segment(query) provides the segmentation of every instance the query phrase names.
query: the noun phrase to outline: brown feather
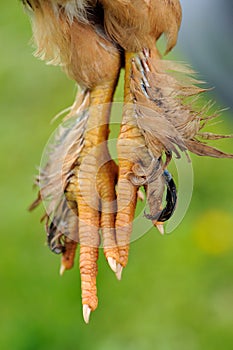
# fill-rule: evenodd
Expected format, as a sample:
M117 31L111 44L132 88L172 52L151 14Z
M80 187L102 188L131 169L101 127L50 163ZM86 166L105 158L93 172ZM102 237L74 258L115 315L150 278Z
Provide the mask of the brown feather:
M135 101L136 118L139 127L145 135L148 147L153 151L153 146L152 141L157 140L168 151L172 151L177 155L176 145L182 151L189 150L195 153L215 157L222 157L231 158L232 156L196 140L197 136L202 137L200 130L203 128L205 110L199 111L195 110L192 105L192 101L186 102L189 95L196 96L206 90L194 85L196 83L195 79L186 77L179 79L173 74L174 70L174 65L167 61L165 63L159 59L157 53L148 55L144 53L139 55L136 60L137 65L132 61L132 79L131 88ZM217 135L209 133L203 133L203 139L212 139L229 138L232 136ZM182 68L178 69L181 73ZM188 72L187 67L184 71Z
M99 84L112 79L120 68L120 54L115 45L107 39L103 32L97 31L95 27L85 19L80 21L80 17L82 14L82 8L95 5L95 1L84 1L82 7L78 8L78 1L70 4L70 1L56 1L32 0L33 12L31 16L35 43L37 48L35 55L53 65L60 65L69 76L78 82L79 86L92 88ZM71 15L73 10L73 16Z
M78 161L78 158L84 145L84 138L85 130L89 114L87 110L80 110L82 105L82 101L88 98L88 91L82 95L77 95L77 99L81 104L75 103L65 122L59 126L51 144L47 148L47 152L44 156L45 160L44 166L41 170L37 179L37 183L40 189L38 196L35 202L31 205L30 210L34 209L43 200L47 211L44 217L46 220L46 229L48 237L48 242L52 250L62 253L62 243L61 239L64 234L71 239L77 241L78 239L78 210L76 202L75 192L77 187L77 180L72 170Z
M144 50L144 52L135 56L131 64L131 92L133 97L134 113L137 125L145 139L147 149L144 154L149 151L152 156L151 164L154 164L154 172L148 173L148 167L143 166L143 155L137 162L137 166L133 167L129 177L132 183L138 186L145 185L147 190L147 200L149 204L151 214L145 217L151 218L155 217L159 212L162 202L163 195L165 187L163 173L171 158L172 152L178 157L180 157L180 152L187 152L188 150L200 156L208 156L220 158L232 158L233 155L225 153L196 139L197 136L203 139L212 139L229 138L233 136L217 135L210 133L199 133L206 121L205 118L205 109L209 109L209 104L199 112L192 107L192 99L190 102L190 95L195 97L206 90L195 85L196 81L193 77L189 78L180 73L190 74L194 74L189 68L176 65L167 61L161 61L157 52L151 52ZM168 156L168 161L164 164L161 157L165 151ZM175 71L176 67L179 72L178 77ZM138 173L138 166L140 170Z
M164 32L168 40L167 49L167 53L175 46L181 21L181 9L179 0L114 0L100 0L104 7L105 21L105 28L111 38L127 51L132 52L137 52L146 47L153 47L157 39L158 39Z
M197 140L186 140L185 142L189 151L190 151L195 154L201 156L206 156L218 158L233 158L233 154L228 154L211 146L209 146Z

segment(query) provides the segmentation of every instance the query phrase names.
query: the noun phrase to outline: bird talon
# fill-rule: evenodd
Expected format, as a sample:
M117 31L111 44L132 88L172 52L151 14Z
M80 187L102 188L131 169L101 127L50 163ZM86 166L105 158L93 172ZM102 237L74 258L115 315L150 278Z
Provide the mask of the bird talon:
M165 232L163 223L160 223L156 222L155 224L157 228L161 234L162 235L164 235Z
M84 304L83 307L83 318L86 324L88 324L90 320L91 311L92 311L90 307L86 304Z
M64 264L62 262L61 265L59 272L60 276L64 276L63 275L66 270L66 268Z
M112 271L116 273L117 271L117 263L115 259L111 257L108 257L107 260L110 267Z
M141 201L144 201L145 200L145 196L143 192L141 192L143 191L139 189L137 192L137 199Z
M36 55L49 62L61 66L83 89L83 94L76 101L65 121L75 120L74 124L61 125L60 133L48 158L48 162L40 177L40 195L30 208L32 209L48 196L52 199L46 214L47 221L46 225L48 246L54 253L63 255L60 270L60 276L73 265L78 240L80 244L80 266L83 312L84 322L89 323L91 312L95 310L98 303L96 281L98 267L97 263L101 230L105 256L111 269L115 272L117 279L121 280L123 271L128 261L129 247L137 199L144 200L144 194L139 190L139 186L145 186L151 215L144 215L152 221L159 231L164 235L164 223L172 216L176 206L177 199L175 183L166 168L173 153L179 158L181 152L191 151L200 156L206 155L219 158L233 158L233 155L227 154L205 144L196 139L196 135L209 139L217 139L223 136L206 133L199 133L210 117L206 119L190 107L187 98L197 95L204 91L195 85L195 80L176 79L174 65L168 61L161 63L161 56L156 48L156 43L163 32L168 40L166 54L174 47L181 21L181 8L178 0L140 1L144 6L138 6L137 1L109 0L92 1L76 0L22 0L24 5L33 13L32 19L35 42L38 48ZM119 165L119 177L116 165L111 159L107 146L109 131L110 108L114 98L118 77L123 66L125 66L125 89L123 119L117 146ZM161 207L165 184L167 188L165 209ZM138 157L143 172L135 170ZM115 194L116 177L118 189L117 199ZM165 152L167 158L164 163L162 156ZM125 65L122 61L123 52L125 56Z
M122 279L123 266L122 265L118 263L116 269L116 276L119 281Z

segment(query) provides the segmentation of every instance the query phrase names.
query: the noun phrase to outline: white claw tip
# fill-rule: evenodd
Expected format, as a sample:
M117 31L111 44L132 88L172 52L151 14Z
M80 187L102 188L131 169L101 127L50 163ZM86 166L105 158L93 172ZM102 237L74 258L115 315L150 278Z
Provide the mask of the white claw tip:
M112 270L112 271L116 273L117 271L117 264L115 259L111 257L108 257L107 260L109 265Z
M137 193L137 199L143 201L145 200L145 196L143 192L140 190L138 190Z
M86 324L88 324L90 319L91 311L90 307L86 304L84 304L83 307L83 317Z
M62 263L61 265L60 270L59 274L60 272L60 276L64 276L63 275L66 270L66 268Z
M162 224L157 224L156 226L159 231L163 236L165 232L164 228L164 225Z
M120 281L122 277L123 267L121 264L117 264L116 275L117 279Z

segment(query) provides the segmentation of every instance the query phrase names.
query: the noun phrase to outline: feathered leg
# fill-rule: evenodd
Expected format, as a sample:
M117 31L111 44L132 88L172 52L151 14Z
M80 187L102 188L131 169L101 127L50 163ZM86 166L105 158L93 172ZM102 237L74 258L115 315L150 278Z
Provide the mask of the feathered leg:
M134 54L130 53L125 53L125 79L124 102L124 108L121 129L117 146L119 165L118 194L117 199L118 209L116 221L116 229L117 243L119 248L120 262L117 268L117 278L121 280L122 269L126 266L128 259L129 246L137 198L137 193L139 185L133 184L129 177L135 164L141 162L143 157L143 164L148 167L151 163L152 159L146 148L145 140L137 125L134 112L134 100L132 95L130 86L132 70L132 61L134 58Z
M136 55L126 54L125 80L125 104L122 124L118 142L119 171L118 194L118 210L116 222L116 228L117 242L119 246L120 262L117 273L118 279L127 263L130 237L136 202L136 193L140 185L146 186L147 198L150 209L150 214L145 216L153 222L163 234L163 222L169 219L175 209L176 201L176 188L171 176L166 169L174 153L178 159L181 152L185 152L189 158L187 152L190 151L198 155L203 155L220 158L232 158L232 156L205 144L200 140L205 138L216 139L230 137L232 135L226 136L200 132L210 117L203 116L205 110L197 112L190 101L186 99L205 91L195 85L196 81L188 76L191 72L187 67L183 67L167 61L162 61L156 49L152 50L144 50ZM167 188L166 205L162 210L162 200L165 187ZM174 71L178 71L181 75L181 80L176 78ZM181 73L186 73L186 77L182 77ZM164 161L162 155L167 156Z
M118 259L118 251L116 247L114 226L115 218L115 186L117 175L117 167L110 157L107 146L107 141L109 130L108 126L111 103L115 88L116 80L91 89L90 94L90 104L89 117L86 130L84 137L84 147L79 157L77 166L74 171L77 179L76 200L78 204L79 226L80 258L80 267L82 286L82 297L84 320L89 321L90 312L95 310L98 302L97 297L96 283L98 250L100 243L99 229L101 228L103 237L104 252L107 258ZM110 259L110 266L113 264Z
M132 54L126 53L125 60L125 71L124 110L120 134L118 140L117 146L119 166L118 193L117 201L118 205L118 209L116 221L116 230L117 242L119 249L120 263L117 267L117 278L121 279L122 268L126 266L128 259L130 233L131 233L137 197L137 188L131 183L127 177L127 175L131 170L133 165L129 152L128 154L129 147L129 143L136 144L137 140L141 141L141 136L137 129L132 116L132 97L130 93L130 87L129 83L130 79L130 61L132 58Z
M116 198L115 189L118 173L118 168L110 156L107 144L109 129L108 125L112 100L119 72L115 71L115 79L83 93L74 105L71 112L64 125L60 126L54 141L54 146L48 149L46 166L41 170L38 182L40 189L38 199L32 204L31 209L35 207L43 200L50 200L46 207L46 227L48 244L51 250L58 254L62 253L62 258L60 274L73 267L77 243L80 243L80 265L83 311L84 321L89 322L90 313L96 309L98 302L96 284L98 251L101 240L100 229L102 233L104 253L111 268L116 272L116 267L119 258L115 232Z

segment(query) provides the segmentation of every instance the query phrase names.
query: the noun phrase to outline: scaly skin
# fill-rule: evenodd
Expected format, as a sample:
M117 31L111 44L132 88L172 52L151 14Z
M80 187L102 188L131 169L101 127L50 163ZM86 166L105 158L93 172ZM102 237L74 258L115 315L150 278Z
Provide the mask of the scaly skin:
M137 126L134 115L133 102L130 90L131 62L134 57L134 53L125 53L125 77L124 100L124 109L122 123L117 145L119 164L118 195L117 197L118 209L116 220L116 229L117 243L119 248L120 262L119 270L122 271L122 267L126 266L128 259L130 237L132 230L132 226L136 207L138 187L132 184L127 177L127 174L131 171L135 161L132 161L136 156L138 149L145 149L145 140ZM149 161L149 155L145 151L145 161L147 157Z
M84 138L85 144L78 160L78 165L75 169L75 175L77 179L76 200L78 204L79 226L80 260L80 267L82 286L82 299L83 305L87 305L93 312L96 308L98 303L96 286L97 266L98 250L100 243L99 229L102 229L104 251L106 258L111 257L118 260L118 252L116 246L114 225L115 219L115 186L117 174L117 167L110 157L107 146L107 140L109 132L108 124L109 120L110 106L115 88L116 80L103 84L103 85L93 89L90 93L90 103L91 105L87 128Z
M62 255L62 260L61 265L60 274L63 275L64 271L72 269L74 265L74 261L77 247L77 242L68 238L69 237L65 237L64 240L65 240L64 244L65 250Z
M144 169L151 167L153 159L147 147L145 138L144 136L138 127L135 116L134 103L131 91L131 78L133 65L132 64L135 60L135 54L127 52L125 54L125 77L124 100L124 109L122 123L117 145L119 164L118 192L117 199L118 208L116 220L116 232L117 242L119 249L120 264L118 266L117 276L120 280L123 268L126 267L128 261L130 237L132 232L134 216L136 207L139 186L137 186L131 182L128 175L132 172L134 166L142 160ZM156 226L163 235L163 223L153 221L154 226ZM157 158L159 158L161 154L158 148ZM158 56L157 49L154 54Z
M202 143L195 139L202 126L194 111L178 102L177 96L187 97L198 94L201 90L192 86L184 86L166 74L166 70L160 69L159 56L155 46L156 42L163 33L168 37L167 53L175 46L181 19L181 9L179 0L101 0L97 1L43 0L22 0L27 7L32 18L34 38L37 48L36 55L56 65L61 65L64 71L82 87L84 96L88 96L79 107L77 101L71 112L75 116L78 109L89 107L87 127L83 120L70 129L69 138L74 131L77 142L68 150L63 177L66 179L62 189L65 194L55 206L55 210L49 210L46 214L48 243L52 251L62 254L61 274L73 266L77 244L80 243L80 265L83 313L85 322L89 323L90 313L96 309L98 302L96 285L98 252L101 240L100 233L101 229L104 252L109 264L119 280L128 260L129 246L139 187L143 184L146 189L151 215L147 215L163 234L162 222L176 202L169 192L171 199L167 211L161 216L156 216L161 209L164 186L164 171L168 162L162 165L161 155L165 152L168 160L174 151L177 155L176 145L183 151L190 150L199 155L207 155L217 157L233 157ZM122 124L117 146L119 165L119 170L109 154L107 146L110 107L121 67L121 56L125 52L125 76L124 109ZM56 161L60 156L68 130L64 129L60 139L61 143L50 157L50 163L44 168L44 185L41 192L45 192L49 196L58 183ZM213 139L225 137L221 135L202 135ZM41 193L31 208L39 204L42 199ZM68 226L67 232L62 232L60 227ZM118 185L116 201L115 185ZM170 193L176 187L171 186ZM54 211L54 217L49 215Z

